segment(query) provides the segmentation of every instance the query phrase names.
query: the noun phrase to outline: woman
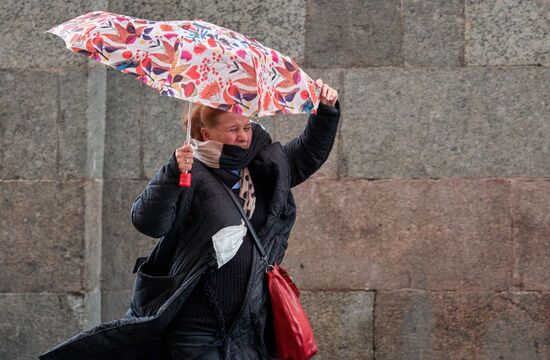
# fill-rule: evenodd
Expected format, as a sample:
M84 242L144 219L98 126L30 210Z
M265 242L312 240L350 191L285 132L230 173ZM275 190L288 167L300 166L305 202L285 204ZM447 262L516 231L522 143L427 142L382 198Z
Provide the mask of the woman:
M249 237L240 213L224 188L228 186L237 194L265 249L269 263L282 263L289 234L295 220L295 204L290 189L304 181L326 161L334 142L340 115L337 91L317 80L321 87L320 104L315 115L311 115L302 134L284 146L273 142L261 126L240 115L203 108L195 111L195 139L190 146L183 146L172 153L166 164L158 171L132 205L131 214L132 223L143 234L160 239L147 257L137 258L133 272L137 273L130 307L123 318L97 325L70 338L39 356L41 360L79 359L83 360L110 359L116 360L217 359L253 360L274 358L274 344L264 263ZM189 188L179 187L180 172L192 170L193 180Z
M270 263L280 263L286 250L288 236L295 219L295 206L290 188L304 181L326 161L334 142L339 118L338 92L318 79L317 84L321 87L320 104L316 114L310 116L305 130L300 136L283 146L273 142L265 130L245 116L202 106L195 108L192 118L192 143L176 149L167 165L160 170L132 206L132 222L140 232L155 237L164 235L177 224L181 224L170 265L151 265L152 272L173 274L197 272L201 275L186 288L188 293L163 335L168 351L173 359L274 359L274 340L271 331L269 304L264 265L260 261L253 239L249 237L238 210L222 186L229 186L239 198L266 250ZM175 185L180 172L192 171L193 178L192 187L175 189ZM150 262L155 262L154 256L150 256Z

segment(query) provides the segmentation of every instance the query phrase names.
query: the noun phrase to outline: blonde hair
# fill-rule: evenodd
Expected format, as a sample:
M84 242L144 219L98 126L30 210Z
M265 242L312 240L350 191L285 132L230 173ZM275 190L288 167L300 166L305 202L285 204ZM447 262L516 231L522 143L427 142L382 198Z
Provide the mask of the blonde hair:
M195 104L192 111L191 116L191 137L200 141L204 141L200 129L204 127L210 129L217 127L219 123L219 115L225 113L225 111L200 104Z

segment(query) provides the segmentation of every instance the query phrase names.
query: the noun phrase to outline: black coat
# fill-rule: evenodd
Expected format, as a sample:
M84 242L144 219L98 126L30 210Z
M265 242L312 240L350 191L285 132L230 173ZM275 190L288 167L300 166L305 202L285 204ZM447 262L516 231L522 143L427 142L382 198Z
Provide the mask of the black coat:
M216 264L211 238L213 232L223 227L240 223L240 214L222 186L214 176L219 176L229 185L236 181L228 171L207 169L199 160L193 163L193 181L190 188L178 187L179 172L174 152L169 160L156 174L144 190L134 201L131 213L133 225L142 233L160 240L147 257L138 258L133 271L137 273L131 305L123 318L102 324L78 334L40 355L39 359L141 359L146 360L169 359L163 340L163 331L178 312L204 272ZM287 247L288 238L296 217L296 207L290 189L306 180L326 161L333 145L340 116L338 102L334 108L320 104L316 115L310 115L307 125L302 134L284 146L277 142L264 147L249 165L255 188L270 193L266 224L257 232L265 248L270 263L282 261ZM254 248L252 268L243 305L225 343L232 359L272 359L269 351L273 340L268 324L269 301L264 265L259 260L259 252Z

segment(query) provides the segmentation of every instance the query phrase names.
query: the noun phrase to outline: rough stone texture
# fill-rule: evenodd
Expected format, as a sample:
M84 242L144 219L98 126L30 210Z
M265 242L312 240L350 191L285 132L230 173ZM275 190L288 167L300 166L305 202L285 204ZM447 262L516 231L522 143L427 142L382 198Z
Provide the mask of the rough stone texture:
M292 232L284 262L303 289L336 289L340 290L361 289L392 290L407 288L438 290L506 290L510 285L513 262L512 253L510 210L510 184L508 180L492 179L484 180L446 179L445 180L357 181L312 180L298 187L295 193L298 206L298 218Z
M467 65L472 66L495 65L518 65L537 64L550 65L550 2L546 0L517 1L513 0L466 0L465 45L465 60Z
M41 353L81 331L93 327L99 323L100 305L100 297L99 290L91 293L83 294L24 293L20 294L0 293L0 306L3 310L0 319L0 358L13 360L36 359Z
M132 289L135 275L132 271L136 258L142 256L147 256L157 240L137 232L131 221L131 208L134 200L143 190L147 186L147 181L113 180L104 182L103 199L103 242L102 273L101 286L102 290L125 290Z
M550 249L547 236L550 232L550 182L546 180L513 180L512 185L512 213L513 239L515 251L515 285L527 290L550 290Z
M270 135L271 136L273 141L277 141L276 126L280 119L280 116L268 116L264 117L255 119L255 121L259 122L263 127Z
M550 359L550 296L548 236L549 180L528 177L550 177L549 68L549 1L477 0L395 0L377 1L281 0L262 2L161 0L157 1L101 0L39 3L8 0L0 4L1 41L0 148L0 274L0 359L29 359L82 330L123 316L129 305L134 276L131 272L136 256L146 256L157 241L138 232L130 222L131 203L184 138L180 122L185 102L164 97L130 77L68 50L62 40L44 30L97 8L152 20L203 19L240 31L295 58L313 78L320 77L339 90L342 108L341 127L332 155L313 180L296 189L299 215L283 266L288 268L302 290L302 301L312 320L320 348L319 359ZM303 130L305 116L261 119L276 141L286 142ZM452 68L463 65L506 65L501 68ZM375 181L353 180L357 177L398 179ZM452 177L444 180L414 179Z
M66 177L86 177L85 169L86 163L86 153L87 125L86 112L88 99L87 88L87 83L88 75L86 71L76 71L73 69L59 70L58 91L49 96L56 96L58 100L57 134L58 142L58 157L59 175Z
M0 82L5 90L0 93L0 110L2 145L0 168L0 178L5 179L30 178L55 178L57 174L57 113L57 77L55 73L41 71L4 70L0 72Z
M86 136L86 178L103 178L104 151L105 135L106 101L106 69L104 65L94 62L88 62L88 82L87 80L88 101L86 112L87 127Z
M59 178L101 178L102 172L105 117L105 91L106 86L105 67L99 63L95 64L91 62L87 68L81 71L69 70L60 70L58 82L58 118L57 125Z
M164 0L146 1L142 0L138 1L130 0L108 0L108 11L116 13L155 21L174 20L183 20L193 18L193 14L195 5L195 0Z
M308 115L301 115L278 115L271 117L266 117L259 119L262 124L266 125L274 141L278 141L285 144L299 135L304 129L307 123ZM344 83L343 85L343 72L339 69L305 69L303 70L315 80L319 78L338 91L342 111ZM316 177L324 177L337 178L338 174L340 153L340 145L341 143L340 134L337 134L336 140L330 155L327 161L314 175ZM343 116L341 113L340 126L343 121Z
M84 290L93 290L100 289L102 242L102 202L103 182L99 179L85 182L84 189L84 240L83 283Z
M481 360L504 359L539 360L550 358L550 293L497 293L477 292L471 293L399 291L400 292L377 292L375 308L375 339L376 359L385 360L396 359L472 359Z
M403 64L402 51L402 35L401 0L352 0L340 2L329 0L309 0L306 27L306 36L305 63L310 67L350 67L373 66L398 66Z
M143 144L145 140L142 134L141 123L144 98L148 96L158 96L154 90L141 83L128 74L122 74L110 69L107 72L107 85L104 154L105 158L103 175L105 179L122 178L138 179L144 177L143 166Z
M372 69L350 70L346 72L344 91L346 95L345 116L341 133L343 155L341 175L351 177L384 178L392 177L405 178L458 176L463 177L477 177L550 176L550 150L546 140L550 135L550 123L548 119L550 108L547 85L550 81L550 69L546 67L516 67L512 68L429 69Z
M114 291L106 290L102 291L101 314L101 322L107 322L119 319L125 316L126 311L129 309L132 292L132 290L128 290Z
M373 350L373 318L374 296L373 292L360 291L354 292L313 292L303 291L300 295L300 300L309 317L319 350L314 359L344 359L348 360L363 359L374 359Z
M186 135L186 128L183 127L183 116L187 114L187 107L189 103L168 97L153 95L144 97L141 124L143 139L143 154L144 170L146 178L149 179L157 172L159 168L165 164L177 148L183 146Z
M98 279L93 277L96 269L87 269L86 262L99 256L99 249L90 242L95 239L94 234L98 229L86 229L87 225L93 227L93 223L86 224L87 221L93 222L100 210L96 202L85 202L86 198L99 197L100 184L81 182L59 182L1 181L0 185L1 191L0 224L3 249L0 253L0 292L81 291L97 288Z
M182 146L185 139L185 135L182 125L182 116L187 113L188 102L160 95L155 91L128 75L109 70L107 74L108 82L107 109L105 131L105 152L104 175L105 179L118 179L123 178L138 179L151 178L160 166L164 164L176 148Z
M304 59L305 36L306 0L284 0L258 1L236 1L214 0L206 1L196 0L195 18L210 22L239 32L256 39L262 44L279 51L283 54L291 57L300 65Z
M0 62L3 68L43 68L75 66L85 66L88 59L81 55L76 54L67 49L63 40L57 36L44 32L55 26L87 12L106 8L107 0L77 0L69 2L65 1L35 1L31 2L12 0L2 0L0 4L0 22L3 26L0 30Z
M460 0L404 0L403 5L403 53L405 65L412 66L460 66L463 62L463 55L464 1Z
M0 177L4 179L48 179L65 178L70 179L99 177L101 172L103 139L101 131L103 123L104 112L98 104L104 94L104 69L92 69L89 74L87 69L60 70L55 72L38 70L26 71L0 71L1 80L10 91L0 97L0 116L2 120L2 128L3 158L0 167Z

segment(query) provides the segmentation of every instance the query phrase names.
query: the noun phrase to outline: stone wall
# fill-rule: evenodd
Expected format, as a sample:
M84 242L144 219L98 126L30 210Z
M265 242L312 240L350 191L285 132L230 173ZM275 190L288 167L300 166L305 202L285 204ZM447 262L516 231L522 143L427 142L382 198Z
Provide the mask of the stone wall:
M122 316L127 308L133 281L131 267L136 257L146 255L157 241L141 234L130 224L130 206L159 167L182 142L181 118L184 102L163 97L129 77L66 50L61 39L43 32L55 25L89 11L101 9L154 20L198 18L240 31L295 58L314 78L321 78L339 90L342 112L339 134L330 159L313 178L295 189L299 214L284 263L302 290L302 300L311 317L320 348L318 359L550 359L550 98L550 6L547 0L371 0L175 1L94 0L25 2L6 0L0 6L0 140L0 241L3 245L0 260L0 359L30 359L79 331ZM286 143L303 129L305 116L265 118L264 123L276 140Z

